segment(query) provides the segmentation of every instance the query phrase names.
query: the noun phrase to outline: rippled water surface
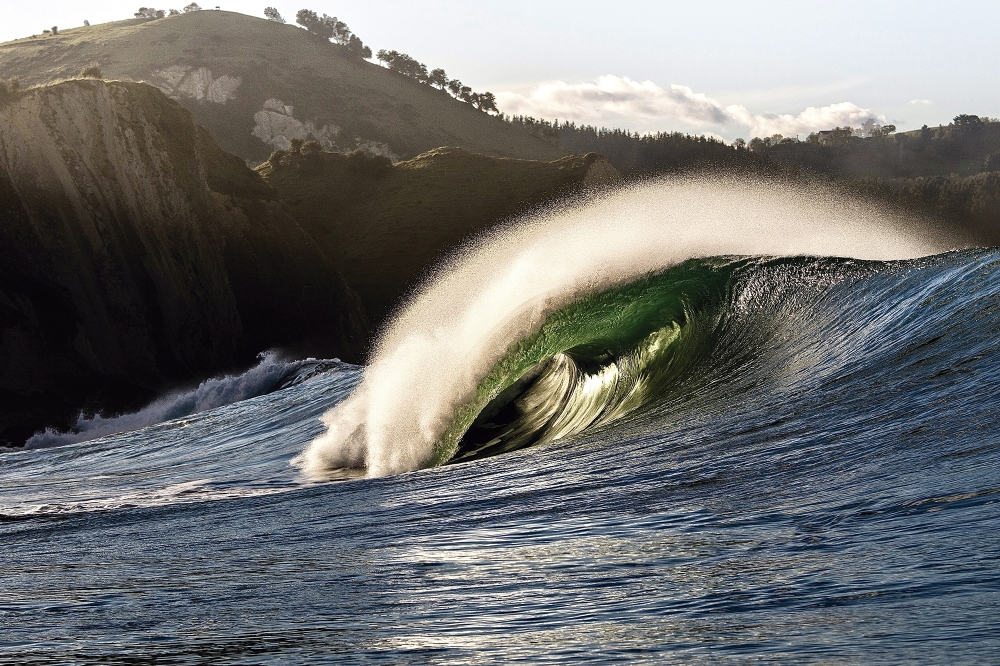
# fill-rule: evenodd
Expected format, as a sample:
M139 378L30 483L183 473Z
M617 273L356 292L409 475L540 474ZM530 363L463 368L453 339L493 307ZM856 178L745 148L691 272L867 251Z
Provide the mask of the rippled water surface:
M136 431L63 447L0 454L0 660L41 663L155 661L159 663L375 661L384 663L563 661L996 663L1000 648L1000 425L996 407L1000 373L1000 252L975 251L891 264L828 262L751 266L734 277L728 309L711 354L691 366L658 400L613 422L549 443L491 457L383 478L316 483L288 462L324 429L318 417L347 396L360 380L360 369L343 365L299 385Z

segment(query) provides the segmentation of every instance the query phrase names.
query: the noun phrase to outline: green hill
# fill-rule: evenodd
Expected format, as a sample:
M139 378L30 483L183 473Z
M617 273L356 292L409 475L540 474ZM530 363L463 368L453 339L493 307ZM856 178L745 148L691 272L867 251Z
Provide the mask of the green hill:
M4 78L19 77L22 87L77 76L84 66L97 61L105 78L142 80L153 84L185 106L225 150L253 162L263 162L275 148L287 149L290 139L316 140L327 150L346 152L359 148L404 160L440 146L456 146L487 155L551 161L567 152L451 97L445 92L348 55L346 49L319 38L298 27L225 11L201 11L151 20L130 20L64 30L53 36L28 37L0 45L0 72Z
M360 153L345 156L321 152L315 144L307 144L294 152L278 152L256 169L280 195L299 223L317 242L361 298L368 315L377 326L409 289L416 285L427 268L467 238L517 214L573 190L618 179L619 175L604 158L594 154L569 156L550 162L489 157L454 148L440 148L395 165Z

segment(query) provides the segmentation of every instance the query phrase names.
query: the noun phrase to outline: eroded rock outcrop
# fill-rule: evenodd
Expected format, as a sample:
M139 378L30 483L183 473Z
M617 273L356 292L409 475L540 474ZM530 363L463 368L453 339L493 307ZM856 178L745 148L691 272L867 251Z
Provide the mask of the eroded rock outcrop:
M302 121L295 118L293 106L276 99L270 99L265 101L261 110L255 113L254 118L255 123L253 135L274 148L281 150L289 150L293 138L301 141L316 140L324 150L333 152L337 150L337 139L341 129L334 125L324 125L318 128L313 121Z
M190 380L250 361L263 348L309 342L326 353L356 360L363 351L366 325L358 300L311 237L302 230L263 181L238 158L221 151L206 131L194 124L189 113L150 85L82 79L31 90L0 105L0 442L16 443L38 426L73 417L79 407L129 408L170 384Z
M236 93L242 82L241 77L225 75L215 77L210 69L203 67L194 68L190 66L173 65L153 72L151 82L173 99L180 101L185 98L219 104L224 104L236 97Z
M320 125L316 122L309 120L303 121L296 118L294 112L294 106L277 99L270 99L265 101L261 110L254 114L255 125L253 135L277 150L290 150L292 140L317 142L324 151L330 152L347 153L360 150L371 155L387 157L394 162L399 159L387 144L356 137L351 140L341 136L341 128L331 124Z

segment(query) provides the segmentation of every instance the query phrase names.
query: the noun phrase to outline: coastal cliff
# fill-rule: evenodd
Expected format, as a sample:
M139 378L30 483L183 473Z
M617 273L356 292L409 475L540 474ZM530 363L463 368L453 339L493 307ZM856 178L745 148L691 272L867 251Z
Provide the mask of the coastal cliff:
M222 151L186 110L152 86L137 83L76 80L23 91L0 102L0 443L16 444L39 426L66 423L80 408L114 410L134 407L169 386L251 362L257 353L269 347L299 345L358 361L365 345L367 325L359 300L310 236L302 230L263 180L239 159Z
M277 151L256 170L277 191L306 231L316 240L361 297L366 311L376 326L380 325L424 276L429 267L472 237L558 198L617 181L621 176L604 158L596 154L566 156L554 161L513 159L476 154L456 147L442 147L397 164L358 152L348 156L320 151L315 143L306 143L292 151Z

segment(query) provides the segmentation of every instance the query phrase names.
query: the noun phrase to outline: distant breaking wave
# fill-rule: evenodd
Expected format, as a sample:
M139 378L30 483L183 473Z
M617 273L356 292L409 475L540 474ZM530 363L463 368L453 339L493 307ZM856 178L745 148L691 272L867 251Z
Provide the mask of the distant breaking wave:
M722 319L734 316L729 298L739 271L754 271L754 262L739 257L849 257L874 260L918 258L963 245L961 240L936 234L918 220L904 220L838 191L754 182L690 180L650 182L552 210L484 238L440 267L386 331L357 391L323 418L328 429L295 460L308 474L323 478L350 470L380 476L512 450L533 443L553 440L620 417L664 393L684 369L712 350ZM781 286L763 284L758 298ZM817 273L816 280L837 279Z
M95 415L90 418L81 413L71 431L61 432L50 429L35 434L25 442L24 449L39 449L71 444L138 429L224 406L276 390L299 384L342 365L338 360L320 360L312 359L289 361L280 359L276 352L267 352L260 355L260 363L241 374L212 378L202 382L193 390L175 392L161 397L137 412L114 416Z

